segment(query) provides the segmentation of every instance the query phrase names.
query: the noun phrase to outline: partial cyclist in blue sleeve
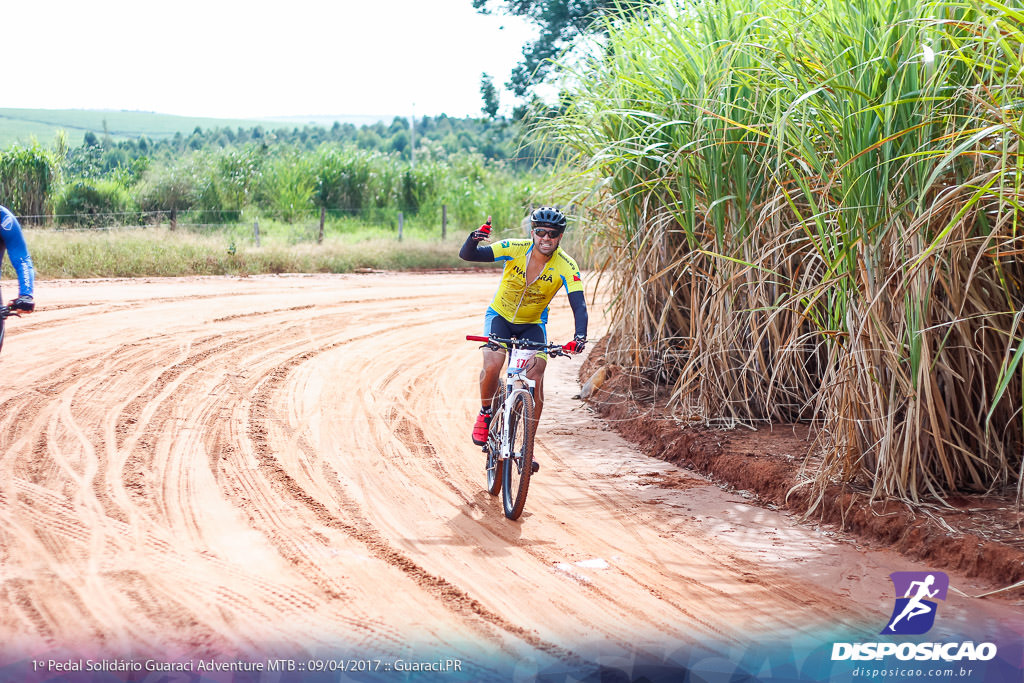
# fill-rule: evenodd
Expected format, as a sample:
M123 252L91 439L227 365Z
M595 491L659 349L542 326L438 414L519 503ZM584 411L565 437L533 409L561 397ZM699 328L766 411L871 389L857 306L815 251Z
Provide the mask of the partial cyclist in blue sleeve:
M20 224L11 211L5 207L0 206L0 263L2 261L5 250L17 275L19 287L19 296L10 302L11 309L22 312L33 312L35 306L33 297L34 279L34 268L24 238Z

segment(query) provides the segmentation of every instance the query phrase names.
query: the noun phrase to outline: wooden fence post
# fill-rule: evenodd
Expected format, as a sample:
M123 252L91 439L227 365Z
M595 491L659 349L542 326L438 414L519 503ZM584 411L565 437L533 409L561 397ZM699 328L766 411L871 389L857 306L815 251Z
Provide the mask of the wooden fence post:
M260 235L258 219L254 219L254 227L253 229L255 243L258 248L260 245Z
M402 242L403 236L404 217L403 212L398 212L398 241Z
M447 205L442 203L442 240L446 240L447 222Z
M325 206L321 206L320 216L319 231L317 241L318 244L322 244L324 239L325 223L326 210Z
M177 226L177 211L175 207L170 210L170 230L174 231Z

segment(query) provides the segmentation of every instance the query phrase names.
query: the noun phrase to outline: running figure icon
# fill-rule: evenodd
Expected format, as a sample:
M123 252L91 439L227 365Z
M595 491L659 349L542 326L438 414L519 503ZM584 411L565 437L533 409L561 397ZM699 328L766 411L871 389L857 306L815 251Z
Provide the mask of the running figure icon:
M896 572L891 575L896 591L897 599L890 620L882 634L921 634L927 632L933 626L937 608L936 599L945 600L949 582L948 576L940 572Z
M916 581L911 583L907 593L903 596L910 599L901 613L888 625L888 630L895 631L895 625L902 619L906 617L908 621L914 617L932 612L934 608L934 603L926 603L922 602L923 598L928 597L934 597L938 593L938 589L930 591L929 589L934 583L935 579L934 575L930 574L922 581ZM910 595L916 585L917 589L916 593L912 598Z

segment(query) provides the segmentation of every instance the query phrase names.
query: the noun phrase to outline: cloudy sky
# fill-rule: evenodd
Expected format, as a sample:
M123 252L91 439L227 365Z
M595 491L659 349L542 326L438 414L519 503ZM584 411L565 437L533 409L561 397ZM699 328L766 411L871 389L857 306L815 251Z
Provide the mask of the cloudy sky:
M536 30L518 18L482 16L473 10L471 0L294 0L276 3L181 0L174 2L99 0L91 3L61 1L8 3L5 7L2 67L3 107L138 110L182 115L245 118L277 116L355 114L480 116L480 75L487 71L500 88ZM513 104L503 96L503 108Z

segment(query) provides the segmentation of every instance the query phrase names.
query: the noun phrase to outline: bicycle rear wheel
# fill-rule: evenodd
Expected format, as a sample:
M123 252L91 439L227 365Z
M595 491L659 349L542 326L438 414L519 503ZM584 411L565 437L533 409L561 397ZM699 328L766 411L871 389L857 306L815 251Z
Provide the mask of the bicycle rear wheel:
M485 447L486 455L485 465L487 490L492 496L496 496L501 489L503 481L502 470L503 463L500 457L504 418L503 412L506 388L503 383L496 392L491 404L492 416L489 427L487 443Z
M517 392L511 397L512 402L509 431L510 457L504 462L503 479L503 504L505 516L512 520L518 519L524 508L532 472L534 436L535 424L533 418L534 406L532 396L525 392Z

